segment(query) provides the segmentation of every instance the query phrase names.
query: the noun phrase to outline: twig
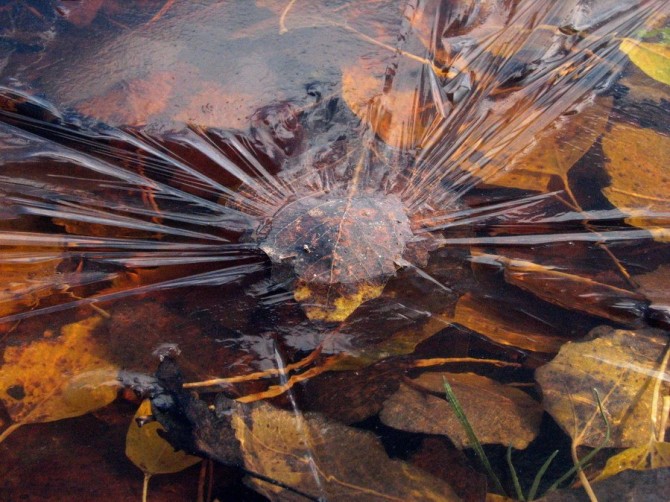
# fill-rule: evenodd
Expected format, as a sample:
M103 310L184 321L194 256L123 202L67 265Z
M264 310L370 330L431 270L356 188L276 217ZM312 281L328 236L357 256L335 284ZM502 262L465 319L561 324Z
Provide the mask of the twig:
M287 32L289 30L288 29L285 24L286 17L293 6L295 4L296 0L290 0L290 1L284 9L281 14L279 21L279 34L283 34Z
M147 25L155 22L161 18L173 5L175 1L176 0L167 0L165 4L163 6L147 23Z

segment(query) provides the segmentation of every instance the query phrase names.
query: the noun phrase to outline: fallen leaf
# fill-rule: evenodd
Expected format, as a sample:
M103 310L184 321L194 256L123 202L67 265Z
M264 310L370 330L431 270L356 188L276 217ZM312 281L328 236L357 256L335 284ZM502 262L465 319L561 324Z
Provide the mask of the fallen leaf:
M105 359L104 352L92 338L91 333L101 321L100 316L63 326L60 336L52 336L50 331L45 332L45 337L26 346L6 347L4 355L4 362L0 376L0 397L14 423L10 428L29 423L48 422L82 415L111 403L116 397L119 385L117 378L117 368ZM1 438L6 437L7 430Z
M546 192L553 177L558 177L568 186L567 174L571 168L591 147L604 131L613 102L612 98L602 98L570 114L561 116L535 138L531 145L514 158L512 162L487 182L495 185L527 190Z
M181 373L172 359L165 358L158 369L157 378L164 392L154 393L154 413L166 430L166 437L182 448L199 453L227 465L235 465L257 475L248 477L249 485L271 500L304 500L304 496L328 500L428 500L441 501L460 500L446 483L405 462L389 458L380 442L373 434L331 421L318 414L280 410L264 402L242 404L218 395L214 405L210 406L192 393L183 391ZM258 477L274 480L275 485Z
M394 81L395 88L384 90L383 72L378 78L371 73L364 62L360 62L344 68L342 72L342 96L346 104L360 119L369 124L373 131L388 145L403 150L411 149L421 143L430 121L429 117L434 110L433 102L426 101L420 90L408 85L403 87L403 82ZM415 61L402 61L408 65L416 65L420 70L421 64Z
M663 468L646 471L625 471L600 482L593 483L592 487L597 500L604 501L624 501L665 502L670 499L670 468ZM587 502L591 500L582 487L578 488L558 490L537 500L537 502Z
M387 196L381 199L368 196L355 196L335 193L327 196L304 197L283 207L275 216L260 247L270 258L279 270L286 269L290 259L290 271L297 279L293 296L302 306L311 320L343 321L363 303L380 295L387 280L395 274L406 243L412 235L408 220L401 202L396 196Z
M606 446L628 448L647 444L653 431L650 420L652 412L659 413L662 407L652 411L653 390L659 363L668 344L668 335L661 330L643 329L634 331L617 330L604 325L591 331L588 341L572 342L563 346L554 360L536 371L536 379L542 388L544 408L577 444L595 447L603 442L606 430L593 395L594 387L599 392L606 416L611 426L611 440ZM668 391L667 376L663 386Z
M82 113L94 117L98 120L114 124L133 126L141 126L147 124L151 118L164 111L169 101L176 78L173 73L162 71L116 85L103 95L90 98L77 104L77 109Z
M0 285L0 318L8 315L37 305L41 298L48 297L56 291L65 287L64 282L59 282L58 266L61 261L60 253L56 251L42 250L38 253L19 247L3 249L0 255L0 275L3 279Z
M655 270L646 274L635 276L635 280L640 286L640 291L655 304L670 306L670 283L667 281L670 276L670 265L661 265Z
M463 502L480 502L486 497L487 480L485 475L477 471L472 465L465 453L453 447L447 438L434 436L424 438L420 447L411 457L412 463L439 478L447 481L457 494L462 498Z
M603 470L594 481L599 481L610 477L628 469L637 470L657 469L663 467L670 467L670 443L651 440L647 445L627 449L609 458Z
M652 78L660 82L670 85L670 47L665 43L649 43L627 38L621 40L620 50L628 55L631 61L647 75Z
M497 263L503 267L506 282L519 287L546 301L571 310L575 310L602 317L616 322L629 323L643 318L648 301L640 294L596 281L590 278L564 272L526 260L512 259L500 255L476 254L474 261L486 263Z
M146 423L140 426L137 421L152 414L150 400L146 399L141 404L136 413L134 418L129 427L126 437L126 456L141 470L147 475L164 474L179 472L201 461L201 458L177 450L158 434L165 429L156 421Z
M411 432L447 435L458 448L465 448L470 446L467 435L445 396L443 378L448 380L478 438L482 444L497 444L510 445L518 449L524 449L537 435L542 414L542 407L527 394L516 388L473 373L442 373L428 372L411 381L411 385L401 384L400 389L386 401L380 415L382 422L391 427Z
M670 160L670 138L651 129L647 129L625 124L617 124L603 137L602 144L604 152L607 158L605 168L611 179L610 185L603 189L603 193L612 204L630 216L625 221L632 225L652 231L656 240L664 242L670 240L669 224L670 200L670 178L666 173Z
M60 14L71 23L80 28L88 26L93 20L102 6L104 0L84 0L66 1L61 0L57 2L57 9Z
M253 406L237 407L234 412L232 424L242 449L245 467L251 471L259 473L324 499L361 500L379 499L400 501L405 500L446 501L459 499L447 484L402 461L390 459L377 438L372 434L329 421L317 414L302 415L277 409L263 402ZM253 483L258 491L272 500L294 500L285 489L253 478Z
M448 316L443 319L459 324L488 338L496 343L530 351L552 353L557 351L566 340L552 332L548 326L529 315L510 309L509 305L496 300L481 298L468 293L459 299L453 316Z

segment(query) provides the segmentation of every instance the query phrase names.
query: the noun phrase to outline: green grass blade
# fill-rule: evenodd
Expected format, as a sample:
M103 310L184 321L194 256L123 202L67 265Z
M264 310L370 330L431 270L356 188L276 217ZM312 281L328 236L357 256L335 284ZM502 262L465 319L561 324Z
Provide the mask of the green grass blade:
M555 450L547 459L538 471L535 477L530 490L527 497L527 500L530 501L534 500L536 494L540 484L542 478L546 472L549 466L559 452L559 450Z
M507 463L513 482L517 498L522 502L526 502L519 481L517 473L512 461L512 447L513 446L509 445L506 454L506 459Z
M470 444L490 479L491 479L499 493L506 494L499 479L493 470L489 461L476 435L450 385L445 377L443 380L446 397L455 414L465 431Z

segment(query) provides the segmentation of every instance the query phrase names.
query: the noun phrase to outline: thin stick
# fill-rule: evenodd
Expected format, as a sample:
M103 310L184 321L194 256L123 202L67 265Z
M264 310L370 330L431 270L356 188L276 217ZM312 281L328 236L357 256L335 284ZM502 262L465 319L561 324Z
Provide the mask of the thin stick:
M260 372L256 372L244 375L240 375L232 377L218 378L203 381L184 383L183 388L200 388L214 386L218 386L233 383L237 383L256 380L284 375L291 371L302 368L317 359L321 352L320 346L306 357L299 361L280 368L275 368Z
M491 364L500 367L521 367L521 363L515 363L502 361L495 359L482 359L467 357L462 357L460 358L442 358L420 359L412 362L412 367L419 368L443 365L443 364L466 363L472 363Z
M655 381L651 406L652 439L653 439L659 442L664 435L664 430L660 428L657 428L658 418L658 403L660 395L661 384L664 380L665 372L668 365L668 361L670 360L670 343L666 347L664 356L656 374L654 377Z
M147 23L147 24L151 24L155 22L161 18L172 6L174 4L175 0L167 0L165 4L163 6Z
M283 10L279 20L279 34L283 34L287 32L289 30L288 29L285 24L286 17L293 6L295 4L296 0L291 0L287 5L284 10Z

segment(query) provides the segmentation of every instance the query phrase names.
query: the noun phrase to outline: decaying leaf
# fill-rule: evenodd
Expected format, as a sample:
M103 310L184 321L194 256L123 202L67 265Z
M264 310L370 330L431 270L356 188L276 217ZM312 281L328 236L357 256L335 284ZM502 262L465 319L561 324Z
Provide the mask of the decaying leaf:
M587 277L564 272L554 268L541 265L525 260L511 259L503 256L487 254L477 254L474 260L480 263L493 263L503 267L506 282L530 292L546 301L571 309L606 318L616 322L631 322L642 318L648 302L645 297L637 293L606 284L601 283Z
M45 332L44 338L22 347L7 347L4 354L4 361L0 375L0 398L14 422L14 427L22 424L53 421L82 415L106 405L115 399L118 391L117 368L106 360L102 351L90 334L101 321L101 317L93 317L63 327L59 336L55 336L49 331Z
M58 278L57 269L61 259L57 251L52 252L30 253L27 249L17 248L4 249L0 255L0 276L2 280L0 287L0 318L28 307L34 307L41 298L47 297L66 285L53 279Z
M342 97L353 112L364 121L368 123L372 129L386 144L399 149L410 149L419 144L425 133L428 125L426 121L421 116L434 107L431 103L425 103L420 93L413 87L405 88L394 88L384 92L379 91L383 88L383 79L373 77L362 61L358 63L343 69L342 78ZM421 63L404 61L405 64L414 64L421 69Z
M175 444L228 465L235 465L257 474L249 479L254 488L271 500L304 500L304 496L327 500L428 500L441 501L460 500L446 483L403 461L390 459L378 439L372 434L328 420L319 414L280 410L264 402L242 404L218 395L214 406L209 406L195 395L184 391L181 386L181 375L173 360L165 357L157 373L160 384L165 388L165 393L155 395L153 399L154 414L165 428L167 437Z
M647 444L653 431L650 418L661 411L660 404L655 411L651 409L658 366L665 352L668 342L668 335L661 330L647 329L632 331L615 329L605 326L593 329L589 336L589 341L574 342L564 345L553 361L537 370L536 378L542 389L544 397L544 407L577 444L595 447L601 444L605 437L605 426L602 421L593 394L593 388L597 389L602 399L604 410L611 427L611 440L608 446L629 448ZM661 388L668 392L668 379L667 374Z
M627 449L609 458L604 469L596 479L596 481L603 480L628 469L639 470L655 469L665 467L670 467L670 443L651 440L647 445Z
M670 467L645 471L625 471L592 485L594 493L598 501L623 501L621 500L652 502L665 502L670 499ZM591 500L582 487L578 488L558 490L536 501L538 502L587 502Z
M670 163L670 138L653 130L624 124L617 124L603 137L602 146L607 159L606 169L611 179L611 184L602 191L612 204L622 211L630 215L626 221L632 225L652 231L656 240L665 241L669 239L667 230L670 208L670 179L667 175L667 168Z
M162 112L166 107L176 80L175 74L165 72L159 72L118 85L110 90L106 95L99 97L94 97L79 103L77 107L82 113L96 117L107 122L137 126L146 124L150 118Z
M650 43L634 40L626 37L620 44L620 50L627 54L631 61L647 75L652 78L665 84L670 85L670 47L665 43Z
M386 424L398 429L429 434L440 434L448 436L457 447L464 448L469 446L467 435L449 403L445 400L443 377L448 380L477 436L482 444L496 444L511 445L519 450L525 448L537 435L542 414L542 410L539 404L521 390L473 373L439 373L429 372L411 381L412 385L402 384L399 390L385 402L379 418Z
M453 316L447 318L452 322L457 323L481 334L499 344L520 348L531 351L551 353L557 351L565 341L565 339L548 332L548 327L530 316L519 322L518 312L513 312L505 305L501 305L499 301L480 298L469 293L464 295L459 299Z
M129 427L126 437L126 455L144 474L144 491L146 495L148 481L152 475L174 473L179 472L201 461L201 458L176 450L164 439L157 432L164 429L158 422L154 421L140 425L138 421L151 415L151 401L146 399L141 404L136 413L134 418Z
M640 291L655 304L670 306L670 283L667 278L670 277L670 265L661 265L654 271L635 277L636 282L640 285Z
M447 484L402 461L390 459L374 435L329 421L316 414L301 415L277 409L264 403L258 403L254 406L238 407L234 412L232 424L241 447L246 468L326 500L407 500L446 501L459 499ZM272 500L300 500L296 496L286 492L283 488L254 479L253 482L257 489Z
M514 159L511 165L502 170L488 182L496 185L528 190L546 191L553 177L559 177L567 187L567 172L591 147L604 131L613 102L611 98L599 99L595 104L585 105L575 113L561 117L535 139L534 143Z
M365 196L333 193L320 197L304 197L286 206L276 214L260 248L272 259L276 274L292 274L298 278L293 297L303 305L309 319L331 321L343 321L364 302L380 295L387 280L395 274L406 243L412 234L401 200L394 196L387 196L381 199Z

